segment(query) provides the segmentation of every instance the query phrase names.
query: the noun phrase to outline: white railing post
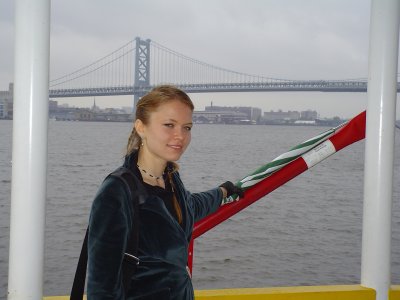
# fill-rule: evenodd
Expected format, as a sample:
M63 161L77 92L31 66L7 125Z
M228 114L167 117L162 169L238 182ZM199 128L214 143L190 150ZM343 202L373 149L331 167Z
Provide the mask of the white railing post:
M8 300L32 299L41 300L43 295L44 234L47 163L48 100L50 11L50 0L15 0L15 50L14 83L13 132L12 157L12 171L9 264L8 283Z
M388 292L391 282L391 227L393 184L394 138L396 103L399 30L400 6L400 0L372 0L370 30L368 92L365 156L364 202L362 248L361 285L375 289L377 293L376 299L381 300L388 299Z

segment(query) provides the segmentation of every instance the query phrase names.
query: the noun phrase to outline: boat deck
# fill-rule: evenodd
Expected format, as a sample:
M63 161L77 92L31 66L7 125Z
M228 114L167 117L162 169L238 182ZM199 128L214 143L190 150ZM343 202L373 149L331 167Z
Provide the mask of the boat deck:
M376 295L375 290L370 288L366 288L359 285L333 285L331 286L305 286L283 287L255 288L231 289L207 290L195 290L195 300L282 300L352 300L376 300ZM393 300L400 299L400 285L393 285L390 290L388 299ZM50 297L44 297L44 300L68 300L70 296L52 296Z

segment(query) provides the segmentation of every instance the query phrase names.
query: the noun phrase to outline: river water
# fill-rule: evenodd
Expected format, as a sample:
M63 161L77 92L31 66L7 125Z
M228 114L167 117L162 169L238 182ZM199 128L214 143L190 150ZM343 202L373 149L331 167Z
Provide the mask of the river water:
M291 181L196 240L195 244L193 281L196 289L306 285L357 284L360 280L364 151L364 142L361 141L337 153ZM65 295L69 293L93 197L104 176L121 164L126 141L131 128L129 123L50 122L49 127L48 171L48 188L46 210L45 295ZM292 126L250 126L202 124L194 126L191 144L180 162L182 177L187 189L194 192L211 188L227 180L236 181L301 142L328 129L322 127ZM0 298L5 298L7 288L9 233L12 121L1 120L0 128ZM392 266L392 283L400 284L400 130L396 130L393 219Z

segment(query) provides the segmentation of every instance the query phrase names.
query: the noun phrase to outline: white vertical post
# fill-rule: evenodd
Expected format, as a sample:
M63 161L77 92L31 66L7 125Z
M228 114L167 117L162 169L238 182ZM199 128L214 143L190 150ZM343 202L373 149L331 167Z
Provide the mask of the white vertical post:
M49 56L50 11L50 0L15 0L15 45L13 131L11 205L10 230L10 240L8 290L8 300L32 299L41 300L43 295L44 232L47 164L47 148Z
M368 93L366 135L365 158L364 202L362 248L361 285L376 289L378 300L388 299L388 291L390 287L391 273L391 227L393 183L394 141L397 83L398 48L399 36L400 0L372 0L370 31Z

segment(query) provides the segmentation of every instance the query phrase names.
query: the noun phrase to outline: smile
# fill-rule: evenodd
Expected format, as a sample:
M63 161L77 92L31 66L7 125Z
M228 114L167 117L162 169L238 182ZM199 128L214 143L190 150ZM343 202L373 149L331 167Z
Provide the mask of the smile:
M183 148L181 145L167 145L170 147L174 149L175 149L179 150Z

